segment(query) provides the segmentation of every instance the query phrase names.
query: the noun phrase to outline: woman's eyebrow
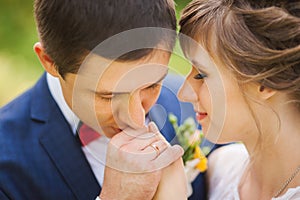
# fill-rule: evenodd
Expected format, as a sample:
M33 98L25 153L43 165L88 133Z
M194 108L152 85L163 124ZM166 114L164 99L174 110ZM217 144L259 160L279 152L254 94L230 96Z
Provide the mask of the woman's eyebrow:
M205 69L203 68L205 68L204 65L200 64L199 62L195 60L192 60L190 61L192 65L193 65L200 71L204 73L207 73Z

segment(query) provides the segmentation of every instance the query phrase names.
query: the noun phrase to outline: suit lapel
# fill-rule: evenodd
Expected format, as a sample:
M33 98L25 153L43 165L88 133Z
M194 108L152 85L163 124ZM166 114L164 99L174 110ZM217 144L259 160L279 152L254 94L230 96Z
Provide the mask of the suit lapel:
M31 115L33 119L43 122L42 128L44 132L40 137L40 143L47 153L63 178L78 199L93 199L100 194L100 187L81 149L80 143L73 134L69 125L62 114L53 98L52 97L48 88L45 75L44 74L36 86L35 93L32 98Z

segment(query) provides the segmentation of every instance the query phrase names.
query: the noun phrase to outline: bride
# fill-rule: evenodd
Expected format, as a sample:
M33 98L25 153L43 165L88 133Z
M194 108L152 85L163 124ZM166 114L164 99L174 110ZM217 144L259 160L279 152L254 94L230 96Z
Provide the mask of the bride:
M198 121L202 126L205 136L210 140L217 143L235 142L235 144L224 146L213 152L209 159L208 173L209 199L300 199L300 2L295 0L290 1L284 0L261 1L243 0L195 0L184 9L180 22L180 42L185 55L191 62L193 66L178 94L181 100L191 102L194 107ZM181 193L185 192L184 180L179 188L169 187L179 178L171 175L183 170L181 165L170 169L163 177L157 193L156 199L168 199L169 193ZM194 44L190 41L189 37L194 39L198 44Z

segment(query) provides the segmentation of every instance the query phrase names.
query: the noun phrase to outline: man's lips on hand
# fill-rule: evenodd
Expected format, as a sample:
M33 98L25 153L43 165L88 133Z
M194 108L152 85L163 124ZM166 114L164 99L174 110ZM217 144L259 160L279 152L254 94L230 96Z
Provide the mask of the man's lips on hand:
M207 118L207 113L205 112L197 112L196 110L196 119L199 121L203 120L206 116Z
M117 133L124 131L123 130L119 128L112 127L113 130Z

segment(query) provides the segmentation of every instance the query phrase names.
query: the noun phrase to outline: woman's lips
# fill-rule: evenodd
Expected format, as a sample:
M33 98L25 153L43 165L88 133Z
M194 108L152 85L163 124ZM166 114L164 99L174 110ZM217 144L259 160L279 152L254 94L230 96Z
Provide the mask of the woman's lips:
M207 113L203 112L196 112L196 117L197 121L200 121L207 117Z

